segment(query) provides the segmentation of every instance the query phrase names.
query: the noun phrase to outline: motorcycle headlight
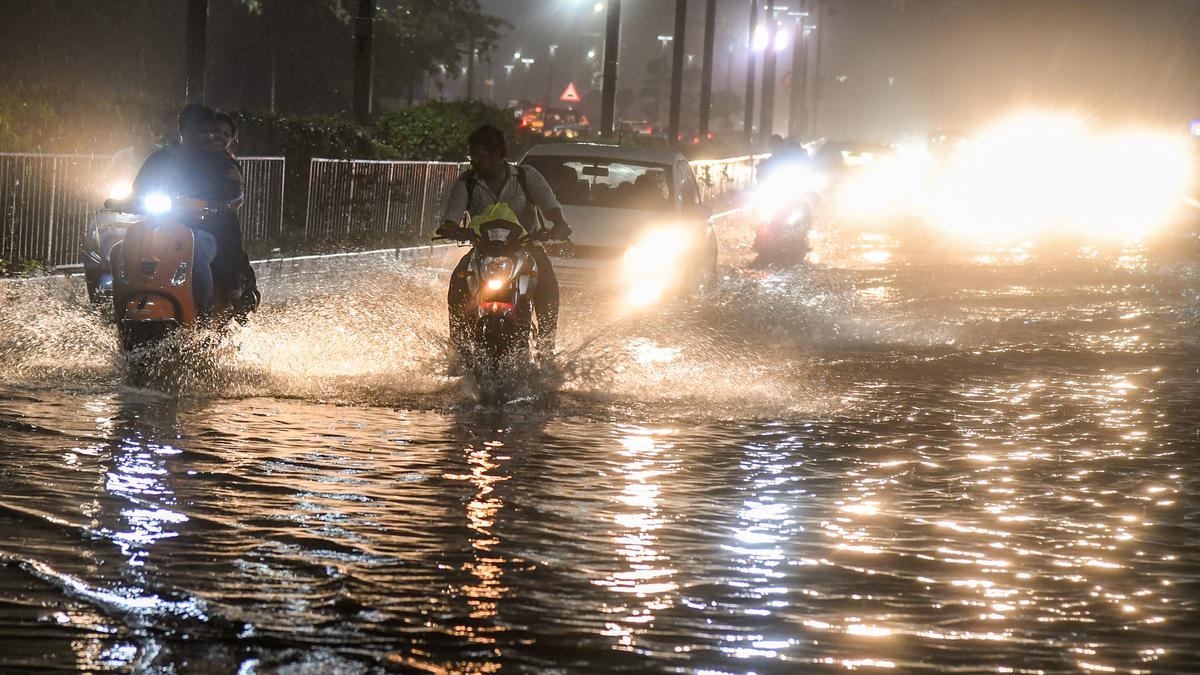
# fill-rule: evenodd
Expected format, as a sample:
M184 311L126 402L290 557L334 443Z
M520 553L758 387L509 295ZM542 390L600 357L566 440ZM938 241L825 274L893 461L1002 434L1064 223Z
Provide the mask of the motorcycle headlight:
M506 278L511 273L513 265L512 260L506 257L491 257L483 259L481 267L484 277L488 278L501 277Z
M153 193L144 197L143 204L145 211L149 214L159 215L164 214L170 211L172 207L172 199L163 193Z
M490 257L483 260L480 267L483 278L486 279L485 286L490 290L500 290L508 281L511 276L513 269L513 262L510 258L504 257Z

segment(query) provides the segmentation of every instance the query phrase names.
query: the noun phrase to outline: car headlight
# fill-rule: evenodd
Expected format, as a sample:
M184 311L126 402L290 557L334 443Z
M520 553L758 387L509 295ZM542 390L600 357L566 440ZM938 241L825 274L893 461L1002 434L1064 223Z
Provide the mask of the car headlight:
M691 237L687 231L679 227L667 227L651 230L646 233L625 251L623 261L626 267L637 268L641 271L649 271L661 267L664 263L676 260L689 248Z
M145 211L149 214L159 215L164 214L170 211L172 207L172 199L163 193L153 193L144 197L143 204Z
M109 185L106 195L108 199L122 200L128 197L132 191L132 182L124 180L118 180Z
M675 226L655 229L647 232L625 251L622 261L623 280L626 286L626 302L633 307L645 306L655 301L684 278L685 257L692 245L692 236L685 228Z

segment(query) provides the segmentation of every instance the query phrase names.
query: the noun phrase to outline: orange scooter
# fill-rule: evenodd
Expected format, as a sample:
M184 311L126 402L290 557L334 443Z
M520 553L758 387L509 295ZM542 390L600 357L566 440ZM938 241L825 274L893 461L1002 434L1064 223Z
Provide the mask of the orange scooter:
M232 208L230 204L218 204L187 198L171 198L162 194L151 194L135 202L106 202L106 209L139 214L143 219L129 226L122 241L114 246L111 258L114 267L113 286L113 315L121 335L123 349L127 352L160 340L180 328L193 329L201 321L193 295L194 249L194 233L184 222L195 222ZM233 316L232 308L238 305L240 289L225 289L214 277L213 308L210 325L221 326Z

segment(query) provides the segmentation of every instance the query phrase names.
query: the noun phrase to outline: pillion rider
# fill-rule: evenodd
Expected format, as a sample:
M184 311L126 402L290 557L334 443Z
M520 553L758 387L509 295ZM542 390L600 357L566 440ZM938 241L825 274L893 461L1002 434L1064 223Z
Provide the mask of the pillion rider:
M491 125L483 125L469 135L468 146L471 167L460 175L451 188L437 236L462 240L467 239L459 224L464 211L473 217L481 214L497 203L505 203L516 214L526 232L553 240L568 240L571 232L552 189L544 177L533 167L509 163L503 131ZM539 342L542 350L553 351L557 329L560 293L557 279L549 258L540 246L533 246L531 253L538 267L537 283L532 298L539 325ZM458 348L463 348L471 298L467 283L469 254L462 258L452 274L448 294L451 339ZM553 225L547 233L540 226L537 215L538 208Z
M133 183L133 198L138 199L155 192L205 201L212 210L201 220L186 223L193 231L194 250L193 289L198 311L203 316L210 315L213 307L214 275L227 290L240 289L238 305L233 310L243 317L257 308L259 297L255 276L241 242L241 230L236 211L243 197L243 178L237 163L228 152L228 140L220 131L215 110L194 102L184 107L179 115L180 144L163 147L148 157Z

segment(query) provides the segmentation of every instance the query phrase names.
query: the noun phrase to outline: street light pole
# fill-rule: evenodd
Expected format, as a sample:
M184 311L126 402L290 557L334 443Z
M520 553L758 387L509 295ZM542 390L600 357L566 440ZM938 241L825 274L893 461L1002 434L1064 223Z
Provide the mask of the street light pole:
M810 120L811 128L809 134L810 138L816 138L819 130L819 120L820 104L824 94L825 79L822 73L822 55L825 36L829 31L829 10L824 0L816 0L818 9L817 38L814 72L814 88L812 108L812 115Z
M773 134L773 119L775 104L775 87L777 56L775 44L777 29L774 13L774 0L767 0L764 8L767 31L767 45L764 51L763 80L761 107L760 133L768 139Z
M548 48L549 59L548 70L548 75L543 104L549 106L553 99L551 98L554 87L553 81L555 72L557 44L551 44Z
M678 141L680 129L680 112L682 89L682 79L685 55L685 39L687 0L676 0L675 23L673 41L674 49L673 53L672 76L670 99L669 126L668 134L672 144Z
M808 46L806 34L807 2L803 2L798 18L796 32L793 43L792 73L789 115L789 137L798 138L805 134L807 130L807 86L808 82L807 71L808 65L807 54Z
M702 138L707 138L709 133L712 83L716 0L707 0L706 9L700 99L699 122L699 133Z
M601 134L610 136L614 133L615 111L615 98L617 83L617 74L619 47L620 9L620 0L607 0L606 34L604 52L601 118Z
M469 44L468 57L466 91L466 99L470 100L474 99L475 70L476 50L473 39Z
M185 59L185 99L191 102L205 102L205 79L206 42L208 7L208 0L188 0L186 20Z
M354 26L355 49L353 111L356 120L363 125L369 123L371 115L372 91L372 76L373 34L375 10L375 0L358 0L358 11Z
M753 119L755 88L755 68L753 42L757 24L757 0L750 0L750 16L747 46L747 70L745 100L744 130L748 144L753 142Z

